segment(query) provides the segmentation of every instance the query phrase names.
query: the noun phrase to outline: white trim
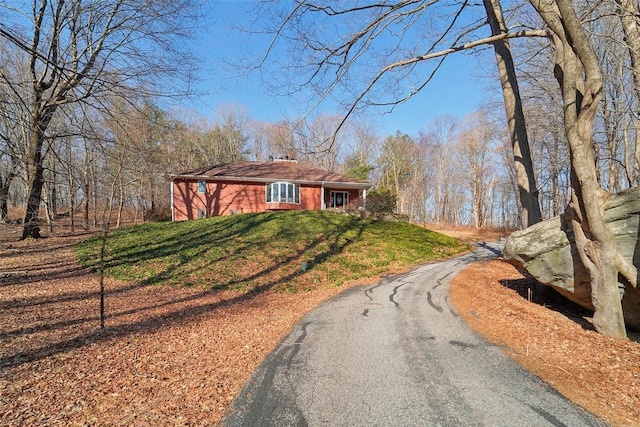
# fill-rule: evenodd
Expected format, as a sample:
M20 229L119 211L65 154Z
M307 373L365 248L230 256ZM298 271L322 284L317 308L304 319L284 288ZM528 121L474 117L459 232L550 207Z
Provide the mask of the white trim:
M172 221L175 221L175 211L174 192L174 186L175 184L173 180L171 180L170 192L171 212Z
M292 204L301 205L301 192L300 185L289 181L276 181L278 182L265 183L265 201L267 204L272 203L279 203ZM273 189L274 183L278 190L278 200L273 200ZM283 194L282 191L282 184L284 184L286 189L285 193L285 200L282 199ZM289 195L289 190L292 188L293 194ZM292 201L289 201L289 196L291 196ZM297 200L295 198L297 192Z

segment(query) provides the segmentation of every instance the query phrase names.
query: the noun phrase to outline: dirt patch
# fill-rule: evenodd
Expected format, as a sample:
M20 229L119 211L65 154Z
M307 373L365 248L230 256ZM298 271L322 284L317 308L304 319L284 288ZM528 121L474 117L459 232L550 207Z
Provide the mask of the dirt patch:
M317 291L293 294L273 293L248 293L148 286L106 279L106 329L99 330L98 278L79 268L71 247L88 235L55 236L39 240L18 241L18 232L0 225L0 424L8 426L38 425L63 426L109 425L116 426L193 426L216 425L255 368L303 315L326 299L357 283L347 283L338 288L323 287ZM498 262L477 265L463 272L452 287L452 297L460 313L484 336L502 346L508 354L572 399L615 425L634 425L640 417L640 351L638 343L608 339L583 328L571 318L588 320L529 302L520 295L527 284L510 266Z

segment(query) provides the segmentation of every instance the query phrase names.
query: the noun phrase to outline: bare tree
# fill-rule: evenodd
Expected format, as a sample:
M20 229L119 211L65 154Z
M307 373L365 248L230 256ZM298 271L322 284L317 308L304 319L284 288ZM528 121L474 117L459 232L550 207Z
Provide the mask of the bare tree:
M19 174L19 155L18 146L15 142L15 138L19 138L19 132L15 132L20 123L12 120L2 120L0 123L0 222L9 222L8 210L9 194L11 185L13 181Z
M619 9L618 12L624 34L624 47L626 48L630 62L630 67L632 75L632 85L635 96L636 108L632 110L631 117L632 125L634 129L633 136L633 151L629 147L629 135L625 133L624 137L625 147L625 162L627 170L627 179L631 185L640 185L640 114L638 113L640 102L640 12L637 2L630 0L614 0Z
M520 213L520 209L515 209L518 205L515 201L519 195L515 173L515 167L512 157L512 151L510 139L506 134L500 138L501 142L496 151L502 164L502 174L499 182L497 186L499 192L500 202L499 214L500 218L498 225L507 229L515 229L521 224Z
M416 159L416 146L412 138L408 135L397 131L395 135L389 136L385 138L378 161L381 177L378 187L382 188L388 191L397 198L398 203L397 208L398 213L407 214L407 206L410 204L407 192L408 185L412 177L412 173Z
M377 148L380 144L380 138L375 128L372 123L365 120L360 120L352 122L348 125L345 138L347 147L346 154L344 161L345 173L354 178L367 181L372 179L371 173L375 169L374 165L374 161L377 156Z
M322 114L308 120L301 120L295 128L295 143L301 160L308 164L336 172L341 172L342 166L340 159L344 158L346 129L341 130L337 135L334 135L335 130L341 120L340 116L334 115Z
M492 204L491 199L496 180L495 171L495 165L493 161L493 149L492 145L494 134L491 124L486 120L486 113L477 112L466 118L464 129L459 135L457 155L471 195L471 205L473 216L473 223L475 227L485 227L489 218Z
M261 145L260 149L265 159L277 157L297 158L299 151L295 143L293 122L284 120L275 123L269 122L264 122L254 126L254 140L259 141Z
M526 96L526 113L529 139L534 163L534 171L539 193L539 199L542 215L546 219L559 215L564 209L569 201L570 173L568 148L563 129L563 112L561 95L557 89L557 84L550 75L540 75L534 72L544 65L539 62L528 64L531 68L527 74L525 90ZM535 50L539 51L540 47L536 43Z
M551 31L556 55L554 72L562 90L564 111L565 132L569 143L572 169L572 201L571 205L572 225L575 236L578 255L590 274L593 302L595 309L593 323L598 331L609 336L627 337L622 312L621 299L618 287L618 274L622 275L636 287L637 269L623 259L615 244L612 233L603 221L603 209L610 196L599 185L592 147L593 123L602 95L602 75L599 60L591 46L583 27L570 0L531 0L534 6Z
M28 117L28 109L23 100L24 94L19 88L12 88L4 82L9 79L19 79L25 74L27 69L26 65L20 56L15 54L16 50L6 46L0 46L0 99L0 221L8 221L8 204L11 185L15 178L20 178L23 172L25 154L28 138L28 128L23 117Z
M431 145L429 158L431 167L434 171L434 185L433 190L435 190L433 220L437 223L445 222L450 223L456 221L451 214L457 210L452 205L455 199L452 176L454 161L453 153L454 153L453 147L458 137L460 123L458 119L451 115L442 115L434 118L428 125L426 132L423 136Z
M61 106L76 103L95 102L109 93L127 91L134 87L156 93L177 95L183 92L177 80L162 80L171 77L181 76L183 82L189 83L189 73L193 70L189 56L178 42L189 35L194 9L190 0L160 0L156 1L120 0L33 0L31 9L18 7L13 3L0 3L4 17L0 25L0 38L22 52L28 64L28 75L18 79L0 73L0 79L16 93L25 93L22 100L29 112L29 140L27 154L28 199L24 219L23 237L40 237L39 210L43 185L43 149L49 137L48 130L52 119ZM166 86L170 81L174 85L172 90Z
M410 153L412 157L409 167L408 178L405 185L404 194L406 201L404 204L404 211L411 221L423 224L427 223L430 218L430 214L433 210L434 204L433 189L435 185L435 171L431 163L432 160L431 155L433 147L428 139L421 134L415 142L413 149Z
M541 212L527 132L525 117L513 59L508 39L497 40L493 45L495 52L499 78L501 83L508 126L511 137L513 156L520 200L522 208L521 217L526 226L532 225L542 220ZM508 31L503 16L502 8L499 0L483 0L489 23L493 36L506 35Z

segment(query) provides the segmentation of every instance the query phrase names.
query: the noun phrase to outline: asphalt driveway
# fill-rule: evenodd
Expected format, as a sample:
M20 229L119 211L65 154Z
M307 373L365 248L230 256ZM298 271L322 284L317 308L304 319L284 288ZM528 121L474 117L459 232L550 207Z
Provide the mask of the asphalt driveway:
M444 261L425 265L404 274L387 278L374 285L352 288L318 307L305 316L254 373L228 411L223 421L224 426L599 426L605 424L566 399L504 355L502 351L471 331L450 306L448 300L448 286L451 279L469 263L494 258L501 250L501 244L478 245L472 253Z

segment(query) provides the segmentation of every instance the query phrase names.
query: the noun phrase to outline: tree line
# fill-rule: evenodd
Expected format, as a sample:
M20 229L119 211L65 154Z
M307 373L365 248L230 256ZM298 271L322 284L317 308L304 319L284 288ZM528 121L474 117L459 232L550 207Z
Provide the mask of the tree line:
M48 140L46 149L41 215L49 228L62 220L72 228L100 228L108 220L117 228L126 220L137 222L170 218L169 186L162 176L169 172L181 172L207 166L242 160L268 161L269 157L286 157L376 184L370 194L385 196L393 202L385 208L407 216L412 222L497 227L516 229L522 226L518 205L518 196L509 143L497 111L482 110L461 118L450 115L437 116L414 136L399 131L391 135L382 135L373 122L364 120L349 123L334 140L333 134L340 116L320 116L309 121L294 119L277 122L259 122L252 120L247 108L231 104L219 107L214 121L187 110L164 110L149 101L141 100L140 106L122 102L110 104L108 116L95 109L85 108L74 116L71 111L53 124L61 136ZM545 219L557 215L568 202L569 172L566 149L561 140L534 139L532 144L536 166L536 179L539 183L541 208ZM26 158L27 140L18 134L8 137L12 121L2 120L3 135L0 152L2 191L0 198L2 221L9 221L9 207L14 215L24 209L27 197Z
M46 140L43 163L43 181L40 211L44 224L51 228L62 222L74 229L96 229L110 221L116 228L128 221L138 222L170 218L169 186L163 176L169 172L182 172L202 167L242 160L268 161L270 157L290 157L302 163L345 174L355 179L368 180L376 184L373 194L384 194L393 201L389 209L408 216L413 222L428 222L516 227L517 218L515 201L504 165L504 149L492 133L495 128L491 123L480 121L480 112L461 120L452 116L438 117L417 135L412 137L399 131L393 135L381 136L374 123L365 121L350 124L333 140L333 133L340 116L319 116L312 120L294 119L277 122L259 122L252 120L247 109L239 105L227 105L219 108L214 121L187 110L165 110L142 98L137 106L116 100L109 104L107 113L85 106L78 110L69 110L51 121L57 136ZM4 116L0 122L0 178L3 184L0 200L2 222L21 220L28 199L28 135Z

